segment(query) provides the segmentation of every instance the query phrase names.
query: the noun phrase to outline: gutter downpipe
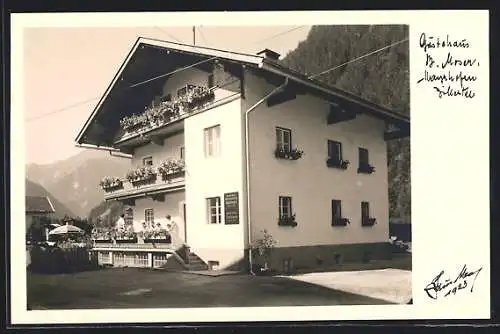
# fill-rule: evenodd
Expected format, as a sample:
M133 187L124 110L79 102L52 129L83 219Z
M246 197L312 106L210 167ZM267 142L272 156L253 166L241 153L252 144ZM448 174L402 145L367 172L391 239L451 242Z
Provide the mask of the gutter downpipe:
M246 165L246 188L247 220L248 245L249 259L249 267L251 275L256 275L253 271L252 245L251 230L251 221L250 198L250 176L249 143L249 125L248 118L249 114L270 97L277 92L281 90L288 84L289 79L287 76L284 83L278 87L274 89L245 111L245 143Z

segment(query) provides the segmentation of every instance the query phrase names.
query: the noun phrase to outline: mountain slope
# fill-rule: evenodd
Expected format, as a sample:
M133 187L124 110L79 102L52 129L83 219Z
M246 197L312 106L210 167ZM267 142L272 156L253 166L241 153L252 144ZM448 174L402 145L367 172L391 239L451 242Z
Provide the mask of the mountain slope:
M392 26L388 25L380 26L314 26L310 31L306 40L300 43L296 49L287 54L283 61L284 65L307 74L312 75L343 64L374 51L400 41L408 37L408 26ZM360 96L368 100L409 116L409 47L407 41L372 55L364 57L321 75L315 78L324 82ZM390 205L390 218L402 218L410 222L410 208L411 204L410 189L410 138L405 138L388 142L389 193Z
M85 150L78 154L65 160L46 165L41 165L31 164L26 167L26 174L28 179L41 185L57 198L58 198L75 214L82 217L87 217L91 210L103 200L103 193L98 184L101 179L105 176L117 176L122 177L130 167L130 160L121 158L111 157L108 152L97 151L93 150Z
M74 213L63 204L56 198L40 185L27 179L25 181L26 192L26 196L45 196L49 197L56 212L54 217L62 218L66 215L73 217Z

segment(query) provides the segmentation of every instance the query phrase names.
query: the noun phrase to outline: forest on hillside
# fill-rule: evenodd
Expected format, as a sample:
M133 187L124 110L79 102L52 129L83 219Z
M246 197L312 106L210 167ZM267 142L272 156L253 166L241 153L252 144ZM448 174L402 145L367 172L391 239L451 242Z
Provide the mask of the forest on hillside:
M316 26L312 27L306 39L299 43L298 47L287 55L282 61L284 65L308 75L313 75L343 64L357 58L407 38L409 33L408 26L400 25L352 25L350 26ZM410 115L409 74L409 44L405 42L349 63L315 78L400 113ZM388 141L388 156L390 215L390 219L401 219L411 223L410 160L410 138Z

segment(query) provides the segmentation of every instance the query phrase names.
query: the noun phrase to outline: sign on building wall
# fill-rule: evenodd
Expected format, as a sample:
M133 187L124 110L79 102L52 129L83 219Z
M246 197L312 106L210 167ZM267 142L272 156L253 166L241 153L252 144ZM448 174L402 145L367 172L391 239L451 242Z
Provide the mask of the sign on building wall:
M224 196L224 205L225 219L225 223L226 225L233 224L239 224L239 203L238 192L233 192L231 193L225 193Z

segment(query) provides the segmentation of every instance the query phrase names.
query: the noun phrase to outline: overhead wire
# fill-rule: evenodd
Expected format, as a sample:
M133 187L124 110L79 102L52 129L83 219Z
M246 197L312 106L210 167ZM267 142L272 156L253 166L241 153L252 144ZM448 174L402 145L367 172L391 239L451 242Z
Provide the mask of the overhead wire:
M104 98L108 95L104 94L106 95L101 95L81 101L71 105L29 118L25 119L25 122L29 122L50 116L59 113L69 110L81 105L100 99ZM175 70L152 78L133 84L126 88L133 88L160 78L174 74L179 72L210 61L215 59L218 57L212 57L202 61L180 68ZM258 44L278 37L307 26L298 26L279 33L258 41L254 44ZM155 28L162 32L166 34L171 38L175 40L180 43L183 43L180 40L160 27L155 26ZM207 39L202 36L206 42Z

